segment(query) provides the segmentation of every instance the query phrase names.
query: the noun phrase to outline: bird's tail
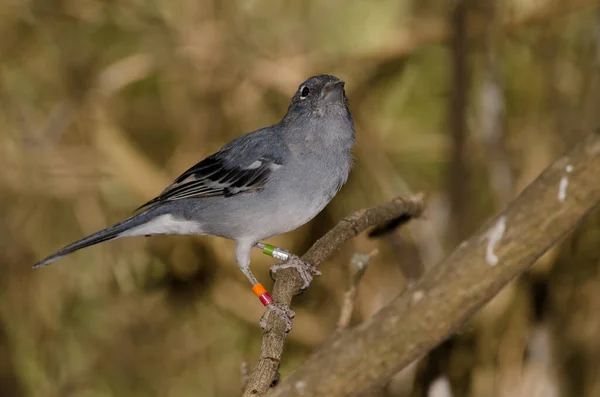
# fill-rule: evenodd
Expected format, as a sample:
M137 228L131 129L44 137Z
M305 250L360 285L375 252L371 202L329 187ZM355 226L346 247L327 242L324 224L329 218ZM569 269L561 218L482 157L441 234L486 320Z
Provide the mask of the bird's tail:
M42 267L51 264L59 259L76 251L99 243L127 236L132 236L148 234L155 234L154 230L148 230L144 232L144 225L148 225L149 222L164 214L160 207L154 207L135 215L121 222L95 233L64 247L41 261L34 265L34 268Z

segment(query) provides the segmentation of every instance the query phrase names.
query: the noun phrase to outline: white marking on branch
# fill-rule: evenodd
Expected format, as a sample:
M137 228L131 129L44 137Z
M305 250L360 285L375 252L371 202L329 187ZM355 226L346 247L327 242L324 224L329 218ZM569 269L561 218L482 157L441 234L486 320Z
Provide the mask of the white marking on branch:
M428 391L427 396L430 397L452 397L453 395L451 390L451 386L449 381L446 377L442 376L433 381Z
M569 182L568 177L564 175L561 179L559 184L558 199L560 202L564 202L566 198L567 194L567 189ZM570 174L573 170L573 166L569 164L565 167L565 171Z
M563 177L562 177L559 184L558 199L560 202L564 202L566 198L566 190L568 186L569 182L567 177L565 176Z
M413 304L416 304L424 297L425 293L421 290L416 290L412 295L412 300Z
M493 266L497 264L499 260L498 256L494 252L495 247L502 238L506 230L506 219L503 215L498 221L486 234L484 237L488 239L488 243L486 249L486 261L488 265Z
M306 386L306 382L304 381L298 381L295 383L295 387L296 389L301 395L305 393L304 392Z

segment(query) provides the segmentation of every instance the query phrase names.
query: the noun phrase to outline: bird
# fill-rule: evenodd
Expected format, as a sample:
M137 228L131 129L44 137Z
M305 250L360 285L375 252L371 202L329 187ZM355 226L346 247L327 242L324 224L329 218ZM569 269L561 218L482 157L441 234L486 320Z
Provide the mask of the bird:
M197 163L182 174L160 194L137 209L134 215L114 225L85 237L62 248L36 264L34 268L43 267L80 249L122 237L161 235L210 235L234 240L236 244L235 258L240 269L252 285L254 292L265 306L271 305L273 300L250 270L250 254L253 247L266 247L261 241L293 230L308 222L324 209L346 182L352 165L352 150L355 143L355 130L345 91L345 82L334 76L324 74L311 77L301 84L292 98L286 113L279 123L240 136L226 144L218 151ZM298 269L306 285L318 271L283 249L267 246L291 261L281 266L292 266Z

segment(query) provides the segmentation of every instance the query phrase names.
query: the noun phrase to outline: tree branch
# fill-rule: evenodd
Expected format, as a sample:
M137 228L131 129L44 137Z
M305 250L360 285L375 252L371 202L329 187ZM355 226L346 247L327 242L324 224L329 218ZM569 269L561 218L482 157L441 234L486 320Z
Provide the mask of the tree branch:
M451 96L448 102L449 132L451 137L450 154L450 162L448 166L447 192L450 208L450 223L454 229L453 233L449 234L447 240L453 245L459 242L467 236L469 232L473 230L471 221L473 218L469 216L469 191L472 169L467 163L467 138L468 134L467 123L467 103L470 82L469 47L467 25L467 16L472 2L468 0L458 0L451 14L451 43L452 57Z
M341 247L343 243L355 237L369 227L380 225L402 216L407 216L412 218L420 216L424 207L422 194L409 197L398 197L389 202L377 207L359 210L343 219L332 229L320 239L307 251L302 260L317 267ZM286 324L279 316L269 316L264 330L260 357L249 378L247 387L243 395L244 397L257 396L265 393L277 373L286 336ZM294 295L298 294L303 284L302 278L295 269L281 269L274 274L275 282L273 289L273 297L275 302L289 306Z
M374 249L371 253L367 254L357 253L354 254L348 266L350 273L349 277L348 288L344 295L343 303L340 311L340 315L336 327L336 332L341 332L348 328L353 313L358 291L358 286L372 258L378 254L378 250Z
M493 297L510 281L524 271L582 220L600 202L600 133L589 135L573 149L548 168L502 212L467 241L463 243L433 271L428 272L411 290L397 298L373 317L361 325L344 333L315 353L288 378L267 395L271 397L320 396L336 397L360 395L366 391L380 387L394 374L450 336L472 315Z

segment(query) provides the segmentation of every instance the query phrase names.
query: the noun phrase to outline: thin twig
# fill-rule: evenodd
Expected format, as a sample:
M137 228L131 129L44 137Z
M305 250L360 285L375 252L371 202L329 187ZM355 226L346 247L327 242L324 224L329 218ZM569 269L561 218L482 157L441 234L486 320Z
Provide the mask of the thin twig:
M481 4L484 11L487 28L484 32L483 37L484 41L483 70L479 95L479 131L487 153L489 182L500 207L506 205L514 196L514 177L511 170L509 159L504 140L505 128L504 129L505 96L501 82L500 61L498 43L501 32L500 17L501 10L497 1L489 0Z
M405 214L413 218L421 215L424 207L424 198L422 194L397 197L390 202L371 208L359 210L343 219L311 247L301 259L317 267L342 246L346 242L370 227L379 225ZM286 324L279 316L269 316L263 331L263 336L260 357L250 376L248 385L243 395L245 397L254 397L264 394L277 374L286 337ZM275 283L273 289L274 300L281 305L290 306L293 296L299 293L303 283L301 276L294 268L280 270L275 273Z
M357 295L357 288L372 258L378 254L378 250L374 249L371 253L367 254L359 253L354 254L349 264L350 272L348 289L344 294L343 302L336 328L336 332L340 333L348 327L352 316Z
M248 383L250 373L248 363L246 360L242 361L240 365L241 384L241 388L242 394L244 390L245 390Z
M472 170L467 163L468 137L467 124L467 104L469 88L471 78L469 56L471 48L468 38L468 13L472 3L468 0L459 0L451 15L450 22L452 30L451 40L452 62L451 90L448 105L449 130L451 138L450 162L447 171L447 193L450 206L450 223L453 229L446 239L450 242L452 246L456 245L466 237L471 228L470 221L474 218L469 215L470 206L469 197L470 174Z

